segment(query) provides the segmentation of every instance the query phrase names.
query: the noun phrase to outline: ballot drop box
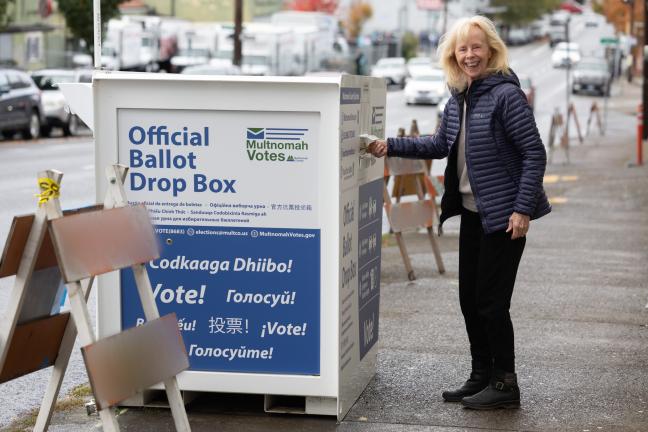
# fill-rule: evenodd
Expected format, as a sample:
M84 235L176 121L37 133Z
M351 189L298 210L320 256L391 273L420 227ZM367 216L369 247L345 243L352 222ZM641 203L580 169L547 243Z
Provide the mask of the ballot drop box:
M176 312L191 366L177 378L182 391L264 394L266 410L344 416L374 375L379 326L383 161L364 152L362 133L384 138L386 90L382 79L353 76L306 78L264 77L212 77L153 74L96 73L92 84L93 122L96 144L97 196L103 196L107 187L104 167L117 162L130 167L124 184L129 201L147 206L161 245L161 257L148 265L152 288L161 314ZM126 271L101 278L98 293L98 332L103 337L145 322L132 275Z

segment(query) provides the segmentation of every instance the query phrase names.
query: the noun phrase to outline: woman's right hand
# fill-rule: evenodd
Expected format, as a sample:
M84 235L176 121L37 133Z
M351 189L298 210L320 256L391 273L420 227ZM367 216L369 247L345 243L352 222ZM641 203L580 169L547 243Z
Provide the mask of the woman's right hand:
M377 140L370 143L367 147L366 151L376 157L381 158L387 154L387 142L384 140Z

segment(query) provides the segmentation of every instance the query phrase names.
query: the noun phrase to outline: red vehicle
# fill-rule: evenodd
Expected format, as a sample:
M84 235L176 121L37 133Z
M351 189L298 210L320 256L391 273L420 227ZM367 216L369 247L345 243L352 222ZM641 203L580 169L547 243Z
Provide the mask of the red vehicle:
M571 13L578 14L582 14L583 12L583 7L574 1L572 0L568 0L561 3L560 8L560 9L565 10Z

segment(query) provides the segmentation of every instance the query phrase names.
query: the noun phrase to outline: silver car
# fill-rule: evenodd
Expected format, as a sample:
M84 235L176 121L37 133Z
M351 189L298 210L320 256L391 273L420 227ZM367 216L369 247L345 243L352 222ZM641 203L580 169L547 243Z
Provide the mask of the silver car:
M382 58L375 64L371 71L371 76L384 78L388 85L395 84L401 86L402 89L405 85L407 75L407 71L405 59L401 57L392 57L390 58Z
M587 91L595 91L603 96L609 94L611 75L609 65L605 59L597 58L585 58L576 66L573 72L572 85L572 92L575 93Z
M76 115L71 113L68 105L58 85L64 83L82 82L87 81L86 77L87 73L72 70L54 69L47 69L38 71L32 73L32 78L42 93L41 96L45 118L45 122L41 127L41 136L49 136L54 128L61 128L65 136L70 136L78 134L83 124Z

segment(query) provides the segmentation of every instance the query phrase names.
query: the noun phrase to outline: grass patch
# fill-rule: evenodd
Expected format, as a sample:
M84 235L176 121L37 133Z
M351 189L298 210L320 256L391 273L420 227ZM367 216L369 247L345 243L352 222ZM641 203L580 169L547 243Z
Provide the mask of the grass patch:
M77 386L70 390L66 397L58 401L56 405L56 411L69 411L76 408L81 407L92 397L92 392L90 386L87 384L82 384Z
M14 420L11 424L4 428L0 429L1 432L27 432L32 431L35 425L38 414L38 408L36 408L24 414L21 418Z
M56 404L55 412L66 412L74 409L83 407L86 402L92 397L92 392L90 386L87 384L81 384L70 390L64 398L58 400ZM39 408L34 408L20 417L4 428L0 429L0 432L25 432L32 431L35 425L37 419Z

